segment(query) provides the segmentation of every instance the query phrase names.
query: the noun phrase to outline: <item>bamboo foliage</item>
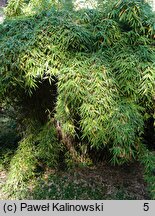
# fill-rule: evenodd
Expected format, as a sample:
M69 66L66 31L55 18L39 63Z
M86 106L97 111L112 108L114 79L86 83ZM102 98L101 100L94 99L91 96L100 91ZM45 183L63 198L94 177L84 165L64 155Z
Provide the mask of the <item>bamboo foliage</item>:
M141 148L144 129L145 117L147 114L152 115L154 94L155 90L155 69L154 60L155 52L153 44L154 31L153 22L153 14L148 5L145 11L145 5L139 1L130 1L120 1L113 6L110 13L97 9L93 10L69 11L53 9L41 13L15 19L7 20L0 27L0 92L2 99L19 106L25 106L24 100L25 96L32 95L37 92L41 85L46 79L53 86L53 80L57 80L57 92L46 100L52 102L56 97L56 106L50 112L54 111L55 118L61 123L63 133L79 138L81 142L86 142L89 147L102 149L106 146L111 154L113 163L122 163L130 161L136 157Z
M123 1L119 0L117 4L115 4L113 9L109 15L111 17L119 21L123 28L125 28L129 30L133 29L134 31L139 33L140 34L150 36L153 34L154 34L154 18L155 17L151 16L151 5L150 7L147 3L136 0L131 0L133 1L127 0ZM148 15L148 14L150 14L149 18Z

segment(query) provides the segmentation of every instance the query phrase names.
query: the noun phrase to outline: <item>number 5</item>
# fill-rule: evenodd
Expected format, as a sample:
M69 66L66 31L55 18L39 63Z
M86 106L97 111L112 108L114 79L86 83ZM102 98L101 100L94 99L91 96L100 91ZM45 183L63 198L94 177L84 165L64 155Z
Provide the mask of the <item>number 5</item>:
M144 211L148 211L149 209L149 203L144 203L143 211L144 209Z

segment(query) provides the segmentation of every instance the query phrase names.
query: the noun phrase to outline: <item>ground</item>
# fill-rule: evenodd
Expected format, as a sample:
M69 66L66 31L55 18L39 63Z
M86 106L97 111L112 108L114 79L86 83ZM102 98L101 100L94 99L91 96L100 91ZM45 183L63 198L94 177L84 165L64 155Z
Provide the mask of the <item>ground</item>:
M100 165L89 167L77 168L68 172L61 172L58 177L64 181L64 184L68 184L68 190L69 188L69 184L74 184L75 182L76 187L72 185L75 194L77 194L77 197L74 195L66 197L60 196L54 198L59 198L70 199L68 198L77 199L135 199L143 200L149 198L146 187L146 183L144 182L143 175L143 168L138 163L134 163L129 166L124 166L120 167L116 166L110 166L108 162L103 162L99 164ZM46 187L42 189L50 189L51 181L47 174L45 176L46 183ZM84 191L77 192L80 188L81 186ZM52 198L48 196L43 198ZM59 181L58 184L62 184ZM61 190L64 189L60 187ZM40 197L35 197L38 198Z
M131 199L140 200L144 200L149 199L146 183L144 182L143 175L143 167L136 162L130 165L120 167L116 166L110 166L107 162L103 162L96 166L86 167L80 167L72 169L68 171L60 171L46 170L42 176L35 179L35 183L32 181L29 186L29 191L26 199L82 199L104 199L112 199L127 200ZM0 171L0 182L1 186L6 183L7 175L6 171ZM0 189L0 199L4 199L6 198Z
M6 171L2 171L4 170L0 171L0 199L1 201L4 197L2 190L2 187L4 183L5 185L6 177Z

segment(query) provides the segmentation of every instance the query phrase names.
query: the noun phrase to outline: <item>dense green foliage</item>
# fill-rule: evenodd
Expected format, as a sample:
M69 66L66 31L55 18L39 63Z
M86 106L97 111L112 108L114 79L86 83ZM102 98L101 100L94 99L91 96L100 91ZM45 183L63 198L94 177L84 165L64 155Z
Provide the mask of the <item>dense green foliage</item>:
M23 171L22 164L27 171L27 176L23 178L29 178L33 173L35 169L35 165L38 155L42 161L47 161L53 165L57 162L59 153L61 146L56 139L56 134L53 130L53 125L49 126L49 119L54 118L60 122L63 134L73 138L76 150L79 151L79 145L88 147L86 149L103 150L105 147L110 152L112 164L121 164L132 161L144 153L143 135L147 119L153 116L154 112L155 84L155 60L154 37L155 33L154 24L154 14L146 3L136 0L130 0L120 1L116 4L112 4L109 10L102 6L98 9L75 11L71 10L65 11L60 4L47 10L46 6L41 10L36 9L35 1L17 1L11 0L8 5L6 11L7 18L0 28L0 91L1 101L11 104L17 110L22 121L26 122L25 128L29 128L29 122L39 122L35 125L42 124L44 129L40 129L39 135L32 139L33 133L22 139L19 149L12 162L12 166L19 171L18 165L20 160L20 155L24 154L22 158L21 168ZM24 158L28 158L28 167L24 165L25 161ZM38 149L34 143L42 143ZM15 175L16 171L10 171ZM36 156L32 152L37 152ZM14 177L10 177L12 182Z
M50 7L55 7L58 9L62 8L66 8L67 10L72 9L73 9L73 4L72 0L37 0L9 0L5 11L8 18L9 17L15 17L21 15L31 15L42 12L43 11L48 11Z
M155 159L155 154L144 147L143 152L144 153L140 155L139 159L143 164L145 168L144 175L145 181L147 182L150 195L151 195L151 199L155 200L155 175L152 173L154 173Z
M57 168L58 166L59 159L59 155L62 149L61 145L60 144L58 145L55 133L55 130L53 126L48 124L43 127L35 127L35 130L31 128L31 132L28 136L28 131L27 133L27 137L22 139L19 144L18 148L13 157L10 164L9 171L8 181L7 182L4 189L10 192L10 196L17 198L17 197L24 198L25 192L26 192L29 181L35 176L37 172L42 171L46 169L46 167L51 168Z

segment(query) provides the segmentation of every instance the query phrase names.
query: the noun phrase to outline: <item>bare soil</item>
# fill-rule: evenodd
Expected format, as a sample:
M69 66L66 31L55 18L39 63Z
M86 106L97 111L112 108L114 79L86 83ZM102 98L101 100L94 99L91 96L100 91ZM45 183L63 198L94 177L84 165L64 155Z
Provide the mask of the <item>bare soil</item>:
M123 194L124 192L128 198L129 196L131 199L142 200L149 199L149 197L147 189L147 185L143 177L143 167L139 164L137 162L129 165L121 166L111 166L106 162L105 162L101 164L93 167L81 168L77 168L74 172L74 176L73 173L68 174L66 175L70 175L70 179L71 177L74 182L75 175L79 180L83 179L86 182L90 182L90 184L96 183L101 186L103 185L106 190L106 192L105 197L110 198L115 198L115 196L119 191L119 194L121 189Z
M76 168L66 172L62 171L58 173L60 178L66 176L70 183L71 182L77 182L80 186L80 182L81 183L85 184L91 188L103 188L104 192L104 199L123 199L146 200L150 199L147 189L147 185L143 177L143 167L139 164L137 162L129 165L121 166L112 166L107 163L107 162L102 162L101 164L94 166L90 167L86 167ZM6 171L1 171L0 174L0 200L5 198L3 193L2 192L1 187L5 184L7 177L7 175ZM50 170L46 172L45 171L46 178L52 174L52 169L50 172Z
M90 190L94 191L95 187L98 190L102 190L103 199L106 200L112 199L113 200L117 199L120 200L130 200L128 199L137 200L146 200L150 199L149 194L147 190L147 185L143 178L144 168L137 162L133 163L129 165L119 166L112 166L108 163L107 162L103 162L95 166L89 167L74 168L69 171L68 171L55 172L56 176L58 174L60 179L68 179L67 181L71 183L75 183L80 186L81 184L87 186L91 189ZM47 180L50 185L50 180L48 181L48 177L52 174L53 171L48 170L44 175L44 179Z

